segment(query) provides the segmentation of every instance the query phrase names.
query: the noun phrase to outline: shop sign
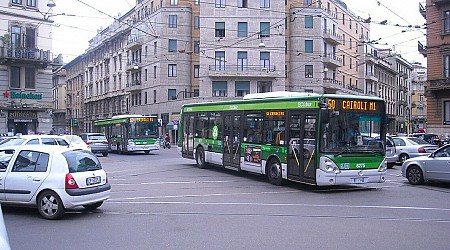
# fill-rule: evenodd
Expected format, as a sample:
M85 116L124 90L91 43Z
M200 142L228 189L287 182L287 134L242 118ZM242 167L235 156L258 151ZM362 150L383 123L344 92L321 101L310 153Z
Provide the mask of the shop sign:
M37 112L31 111L18 110L16 111L9 111L8 116L9 118L16 119L37 119Z
M34 99L38 100L42 99L42 93L38 93L28 92L29 93L23 92L19 92L11 91L10 93L7 91L6 90L3 94L3 95L5 98L18 99Z

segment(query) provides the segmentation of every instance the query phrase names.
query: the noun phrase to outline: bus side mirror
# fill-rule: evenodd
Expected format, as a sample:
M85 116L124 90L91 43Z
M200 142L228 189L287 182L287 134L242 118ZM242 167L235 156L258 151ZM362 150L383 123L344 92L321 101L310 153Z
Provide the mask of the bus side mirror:
M322 124L326 124L330 122L330 110L327 108L321 108L320 111L319 116L320 114L320 120Z

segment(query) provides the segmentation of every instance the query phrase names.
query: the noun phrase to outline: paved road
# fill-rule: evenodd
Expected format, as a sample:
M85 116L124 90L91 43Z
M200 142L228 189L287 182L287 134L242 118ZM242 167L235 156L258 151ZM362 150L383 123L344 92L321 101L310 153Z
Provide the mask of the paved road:
M400 175L399 166L389 170L386 184L324 188L315 188L295 183L289 183L283 186L273 186L263 177L251 174L243 174L218 168L196 169L193 160L181 159L174 148L149 154L127 155L110 154L106 157L99 157L108 175L113 188L111 198L96 212L87 212L82 209L71 210L61 221L42 220L34 209L4 208L4 216L13 249L275 249L383 249L449 249L450 243L450 184L411 186Z

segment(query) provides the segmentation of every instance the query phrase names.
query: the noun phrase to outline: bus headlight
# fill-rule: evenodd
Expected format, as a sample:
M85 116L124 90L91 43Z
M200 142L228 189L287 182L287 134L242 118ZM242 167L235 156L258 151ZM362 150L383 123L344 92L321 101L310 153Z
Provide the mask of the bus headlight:
M387 161L384 159L380 165L378 169L378 172L383 172L387 171Z
M338 166L332 161L328 158L324 157L321 157L320 166L319 168L324 171L328 173L330 173L335 172L333 173L338 174L341 172Z
M128 140L128 145L131 146L135 146L135 142L131 140Z

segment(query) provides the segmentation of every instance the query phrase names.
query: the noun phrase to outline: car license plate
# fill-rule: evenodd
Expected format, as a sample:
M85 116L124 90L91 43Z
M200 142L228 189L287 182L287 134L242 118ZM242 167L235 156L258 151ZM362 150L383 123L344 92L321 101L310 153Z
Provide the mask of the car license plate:
M350 178L352 179L352 183L357 184L366 183L366 181L367 177L362 177L358 178Z
M88 186L98 184L101 182L101 176L97 176L93 177L90 177L86 178L86 185Z

